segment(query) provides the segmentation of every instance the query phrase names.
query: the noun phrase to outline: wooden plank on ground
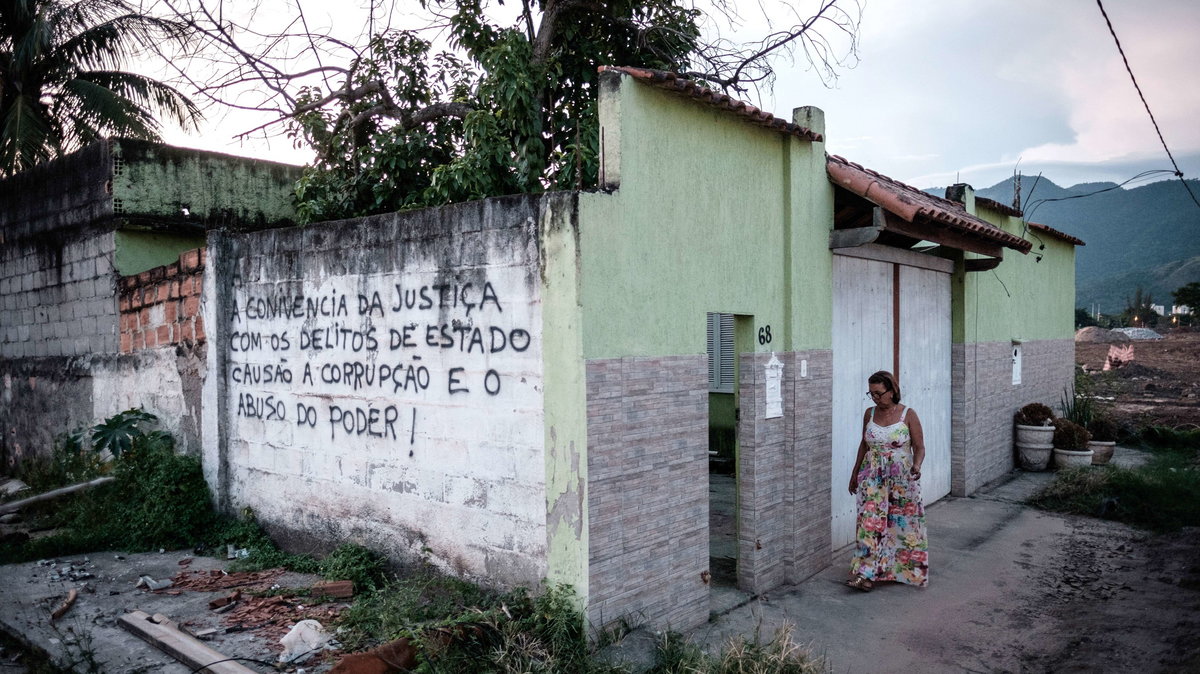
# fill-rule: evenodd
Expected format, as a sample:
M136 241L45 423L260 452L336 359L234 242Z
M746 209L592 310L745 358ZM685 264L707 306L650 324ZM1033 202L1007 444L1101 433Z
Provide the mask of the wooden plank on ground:
M65 495L109 483L115 481L116 477L101 477L90 481L80 483L57 489L34 496L0 505L0 514L18 511L27 505L56 498Z
M213 649L181 631L169 621L159 624L152 622L151 616L141 611L132 611L117 619L120 626L169 655L177 659L197 672L207 672L211 674L255 674L254 671L236 662L228 661L229 656Z

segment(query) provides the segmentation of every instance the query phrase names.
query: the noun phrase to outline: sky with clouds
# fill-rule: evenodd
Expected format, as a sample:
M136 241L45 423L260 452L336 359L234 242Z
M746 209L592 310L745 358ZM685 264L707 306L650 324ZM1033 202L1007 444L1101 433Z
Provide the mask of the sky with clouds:
M1094 0L865 0L856 68L844 69L831 87L806 68L783 64L773 92L754 102L789 120L794 107L813 104L826 112L827 150L903 181L923 188L965 181L981 189L1011 176L1017 166L1026 175L1042 174L1062 186L1095 181L1122 182L1145 170L1172 168ZM1104 5L1170 149L1189 179L1200 175L1200 0L1108 0ZM200 138L171 131L166 140L175 144L298 163L307 157L281 138L269 144L235 141L231 136L248 128L245 118L215 118ZM740 32L752 32L757 27L751 19Z
M826 111L827 150L922 188L966 181L981 189L1011 176L1019 159L1021 172L1032 176L1040 172L1062 186L1094 181L1121 182L1145 170L1172 168L1138 96L1095 0L923 0L919 2L868 0L863 14L859 66L843 72L835 88L824 88L809 74L795 70L777 82L772 110L784 117L794 105L816 105ZM1200 177L1200 2L1194 0L1108 0L1104 5L1170 149L1187 177Z

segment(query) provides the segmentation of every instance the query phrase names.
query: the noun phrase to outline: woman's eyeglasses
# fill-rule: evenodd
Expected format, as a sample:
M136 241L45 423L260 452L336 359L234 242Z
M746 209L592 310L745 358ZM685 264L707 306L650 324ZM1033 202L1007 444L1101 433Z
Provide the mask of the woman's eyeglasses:
M867 397L878 400L888 392L886 391L878 392L868 391L866 393Z

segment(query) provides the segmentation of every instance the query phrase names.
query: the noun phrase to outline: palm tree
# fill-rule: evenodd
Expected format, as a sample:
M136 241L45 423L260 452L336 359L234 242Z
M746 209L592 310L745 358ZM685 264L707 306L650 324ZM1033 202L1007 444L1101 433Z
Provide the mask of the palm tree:
M179 25L139 13L124 0L0 0L0 176L8 176L108 135L158 140L160 114L186 126L194 127L200 111L185 95L168 85L151 78L119 70L127 59L165 38L181 37Z

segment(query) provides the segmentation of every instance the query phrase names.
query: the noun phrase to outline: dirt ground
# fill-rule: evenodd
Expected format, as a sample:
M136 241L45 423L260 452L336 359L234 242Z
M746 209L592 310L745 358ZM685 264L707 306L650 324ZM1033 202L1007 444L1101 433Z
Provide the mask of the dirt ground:
M1095 394L1111 401L1115 417L1128 425L1137 426L1151 423L1179 428L1200 428L1200 330L1166 332L1163 340L1129 342L1134 348L1134 361L1123 367L1106 372L1102 371L1110 344L1076 342L1076 361L1088 370L1095 387Z
M1010 482L968 498L946 497L927 510L931 551L930 582L925 589L885 583L866 595L843 587L851 550L841 550L832 566L801 584L754 599L692 632L693 639L714 645L734 636L769 636L783 625L792 625L792 637L825 660L837 674L864 672L1135 672L1139 674L1200 671L1200 557L1199 528L1161 536L1109 521L1037 511L1023 502L1053 478L1052 473L1018 473ZM1127 461L1138 453L1121 447Z

